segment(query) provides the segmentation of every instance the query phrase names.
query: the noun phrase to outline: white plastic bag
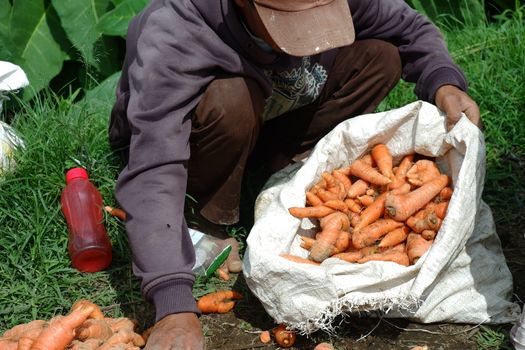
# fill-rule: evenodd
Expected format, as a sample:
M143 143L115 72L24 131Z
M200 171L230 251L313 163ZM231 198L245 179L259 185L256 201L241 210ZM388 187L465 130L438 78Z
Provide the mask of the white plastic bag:
M2 102L8 99L8 93L13 92L25 87L29 84L26 75L22 69L18 66L8 62L0 61L0 114L2 111ZM7 124L1 121L0 122L0 176L5 171L14 166L14 162L12 158L12 152L17 147L23 147L23 141L17 136L12 128Z
M446 130L444 117L434 105L418 101L395 110L359 116L343 122L319 142L307 160L289 167L274 175L257 198L255 212L255 223L248 237L243 270L248 285L274 320L306 333L321 329L330 329L333 318L344 312L384 311L387 317L405 317L418 322L499 323L514 322L519 316L519 306L509 301L512 291L512 279L503 255L490 209L481 199L485 169L485 151L483 135L466 117L462 118L450 132ZM371 262L364 264L352 264L330 257L319 266L295 263L278 256L284 252L306 257L308 253L300 247L299 235L308 234L313 225L309 220L300 220L290 216L287 208L305 206L305 191L321 178L321 173L345 166L369 151L377 143L386 143L396 160L409 153L415 152L436 158L441 170L451 176L455 192L450 202L447 216L443 222L439 234L431 248L415 265L406 267L389 262Z
M0 61L0 114L2 110L2 105L3 101L8 99L7 92L16 91L25 87L29 84L27 77L24 71L18 66L9 62Z

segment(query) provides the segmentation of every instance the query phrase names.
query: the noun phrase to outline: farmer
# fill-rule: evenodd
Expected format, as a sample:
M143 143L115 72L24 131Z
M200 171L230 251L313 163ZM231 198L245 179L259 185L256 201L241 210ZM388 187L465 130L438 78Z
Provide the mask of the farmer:
M126 226L133 255L133 271L141 280L141 292L155 307L157 321L145 349L200 349L204 345L195 301L192 295L194 254L184 213L186 192L197 199L198 213L209 222L210 230L238 222L241 181L247 166L265 164L271 173L290 163L293 157L309 149L339 123L353 116L372 112L401 78L414 83L416 97L436 104L447 116L451 126L459 119L462 112L475 124L482 127L477 104L466 93L467 83L463 74L453 62L436 27L400 0L153 0L130 24L127 37L127 50L109 129L111 146L124 155L127 164L118 177L115 196L128 215ZM226 266L235 273L242 267L235 251Z

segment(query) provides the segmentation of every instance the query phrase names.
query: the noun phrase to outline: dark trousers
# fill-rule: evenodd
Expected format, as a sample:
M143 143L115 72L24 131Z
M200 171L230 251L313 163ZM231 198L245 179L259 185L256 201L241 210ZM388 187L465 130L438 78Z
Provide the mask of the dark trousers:
M265 164L268 172L274 172L289 164L294 156L311 148L340 122L357 115L374 112L380 102L399 81L401 74L401 63L397 48L386 42L372 39L360 41L339 50L322 92L318 99L310 104L263 123L261 116L264 106L264 100L261 89L255 81L240 77L230 77L214 80L207 88L194 113L192 133L190 139L191 152L188 174L188 192L197 199L201 215L215 224L230 224L238 222L242 180L248 166Z

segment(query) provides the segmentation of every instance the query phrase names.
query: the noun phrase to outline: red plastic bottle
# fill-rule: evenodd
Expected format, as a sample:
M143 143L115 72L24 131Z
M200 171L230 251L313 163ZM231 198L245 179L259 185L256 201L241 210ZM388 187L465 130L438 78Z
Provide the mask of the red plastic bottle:
M66 172L66 185L62 192L61 199L62 211L67 222L69 233L68 251L72 262L72 266L82 272L95 272L103 270L110 265L112 258L112 249L110 241L103 223L103 205L102 198L98 190L89 180L87 172L84 168L72 168Z

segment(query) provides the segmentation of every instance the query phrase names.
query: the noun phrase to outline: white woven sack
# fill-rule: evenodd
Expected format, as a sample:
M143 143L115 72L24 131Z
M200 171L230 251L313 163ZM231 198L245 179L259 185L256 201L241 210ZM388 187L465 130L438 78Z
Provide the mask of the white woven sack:
M505 261L490 209L481 199L485 170L485 151L483 135L466 117L462 118L451 131L447 133L445 118L434 105L418 101L398 109L354 117L340 124L317 144L309 158L304 163L297 163L275 174L268 182L256 201L254 225L248 237L243 270L248 286L261 301L269 315L278 323L284 323L303 333L310 333L319 329L330 329L333 318L345 312L386 312L385 317L405 317L418 322L487 323L509 323L518 320L520 312L519 305L509 302L512 292L512 278ZM318 266L291 262L278 255L284 252L307 258L307 251L301 248L299 235L313 236L315 229L313 221L296 219L288 213L288 208L305 206L305 191L320 179L322 172L342 167L365 154L377 143L385 143L397 161L406 154L416 152L423 155L436 157L441 170L452 177L454 192L447 215L431 248L415 265L407 267L390 262L375 261L362 264L353 264L331 257Z

